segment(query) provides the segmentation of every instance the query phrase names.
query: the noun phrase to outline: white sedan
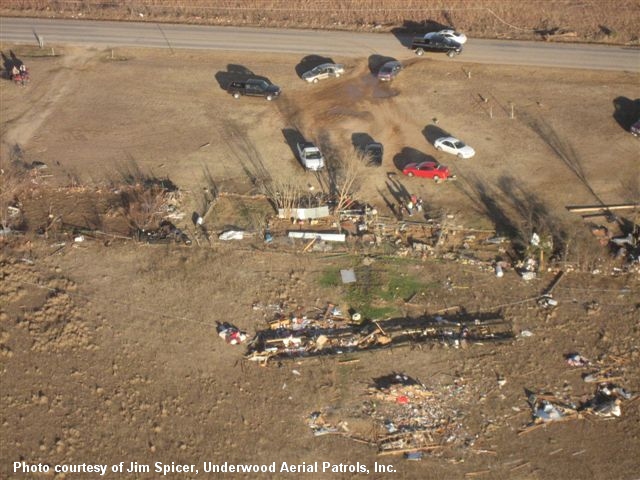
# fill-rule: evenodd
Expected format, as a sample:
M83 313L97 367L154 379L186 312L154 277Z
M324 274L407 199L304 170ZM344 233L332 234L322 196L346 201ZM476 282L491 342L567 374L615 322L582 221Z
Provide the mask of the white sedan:
M461 45L467 42L467 38L465 34L456 31L452 29L446 29L436 32L431 32L426 34L424 38L430 38L433 36L440 35L444 37L452 40Z
M435 149L456 155L460 158L465 158L465 159L473 157L475 154L475 150L458 139L453 137L443 137L437 139L434 143Z

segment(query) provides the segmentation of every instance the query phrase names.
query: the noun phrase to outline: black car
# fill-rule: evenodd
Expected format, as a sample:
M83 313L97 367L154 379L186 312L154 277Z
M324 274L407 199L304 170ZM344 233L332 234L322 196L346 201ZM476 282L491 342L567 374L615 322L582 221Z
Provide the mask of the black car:
M442 35L433 35L429 38L421 37L415 37L412 42L411 49L419 56L423 55L426 51L446 53L450 57L454 57L462 52L462 46L458 43Z
M393 60L385 63L381 66L378 72L377 76L380 81L390 81L394 79L398 75L402 69L402 64L398 61Z
M384 148L382 144L377 142L367 144L364 148L364 153L368 160L369 165L378 166L382 166Z
M244 81L235 81L230 83L227 90L234 98L238 98L243 95L254 96L260 96L265 98L270 101L279 96L282 90L277 86L270 83L267 80L259 78L251 78Z

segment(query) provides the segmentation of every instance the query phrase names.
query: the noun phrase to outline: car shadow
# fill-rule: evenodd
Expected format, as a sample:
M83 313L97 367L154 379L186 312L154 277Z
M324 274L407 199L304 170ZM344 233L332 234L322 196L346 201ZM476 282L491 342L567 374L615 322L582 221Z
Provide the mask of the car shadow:
M317 66L327 63L335 63L332 58L319 55L312 54L304 57L300 61L295 68L296 73L300 79L302 75Z
M271 83L268 78L254 74L251 70L241 65L235 64L228 64L226 71L219 71L214 75L221 89L227 90L231 82L241 82L251 78L261 79Z
M429 144L433 145L438 138L452 136L450 133L435 125L428 125L423 129L422 133L425 138Z
M631 126L637 121L640 120L640 99L632 100L626 97L621 96L614 99L613 103L614 109L613 117L616 121L625 131L629 131Z
M417 22L412 20L405 20L402 26L393 28L390 32L394 35L401 45L410 48L413 37L426 34L427 33L452 28L450 25L445 25L434 20L428 19L421 22ZM447 18L448 22L453 25L451 18ZM449 14L445 12L445 16Z
M293 154L296 159L298 158L297 145L299 143L306 141L304 137L300 132L300 131L294 128L285 128L281 130L285 140L285 141L291 150Z
M396 58L374 54L368 57L368 67L370 72L373 76L377 76L380 69L384 64L390 61L397 61Z
M402 218L398 207L395 202L390 201L386 195L384 191L379 188L377 190L385 205L388 209L394 216L398 220L402 220ZM389 190L389 183L387 183L387 187Z
M398 170L402 171L408 164L413 163L421 163L427 161L432 161L437 163L435 158L420 151L414 148L410 147L404 147L401 151L394 156L393 161L394 165Z
M365 152L365 147L370 144L376 142L368 133L357 132L352 134L351 138L352 144L354 148L357 153L363 155Z
M23 61L18 58L13 51L9 51L10 56L8 57L3 53L5 52L0 52L2 58L3 64L3 68L2 77L5 78L10 79L12 70L14 67L19 69L22 64L23 66Z

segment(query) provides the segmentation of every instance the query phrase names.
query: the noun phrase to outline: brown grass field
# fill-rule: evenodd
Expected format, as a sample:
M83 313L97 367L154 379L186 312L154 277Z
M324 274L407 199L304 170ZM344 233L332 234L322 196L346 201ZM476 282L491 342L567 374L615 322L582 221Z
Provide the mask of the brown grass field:
M580 42L591 42L638 45L639 41L640 5L639 0L540 0L533 2L518 0L380 0L241 0L192 0L185 2L158 0L134 0L126 2L94 0L75 1L71 0L5 0L0 8L0 15L39 16L55 18L110 19L129 21L169 22L211 25L224 25L376 31L405 30L409 32L429 31L445 26L452 26L474 37L524 39L544 38Z

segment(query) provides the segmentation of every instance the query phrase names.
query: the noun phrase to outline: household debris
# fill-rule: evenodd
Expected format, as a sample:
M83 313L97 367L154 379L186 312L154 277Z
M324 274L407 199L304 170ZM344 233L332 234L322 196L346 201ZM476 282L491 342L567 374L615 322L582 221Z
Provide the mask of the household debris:
M572 353L565 355L565 360L569 366L578 367L584 367L590 365L590 361L584 357L577 353Z
M138 230L137 235L138 240L153 244L158 243L169 243L173 242L178 243L183 243L186 245L191 245L192 241L186 233L167 220L163 220L157 229L142 229Z
M242 331L228 322L218 323L216 330L219 336L228 343L232 345L243 343L247 337L246 333Z
M334 426L326 421L324 417L322 412L316 411L310 414L307 420L307 425L310 427L314 434L314 436L320 436L328 434L347 434L347 429L346 431L345 426L342 422L340 425L341 428Z
M596 368L592 372L583 374L582 378L585 383L609 383L623 379L626 368L625 369L625 364L629 362L628 358L612 355L608 355L604 358L606 359L600 358L588 365Z
M527 259L516 264L516 269L520 274L524 281L529 281L534 279L537 277L538 263L535 259L531 258L527 258Z
M460 409L470 399L465 382L460 378L456 378L453 383L435 385L428 389L422 382L402 373L394 373L374 379L366 391L369 398L340 412L330 409L312 413L307 422L316 436L328 434L339 434L358 441L376 446L379 455L403 454L408 459L419 460L423 453L448 448L460 448L470 445L473 441L463 425L464 412ZM337 418L341 416L349 416L340 420L331 421L330 417Z
M597 313L601 310L601 306L599 302L596 300L591 300L593 301L586 302L584 306L587 313L589 315Z
M623 388L611 383L603 383L598 386L595 394L593 398L589 400L584 404L583 408L597 415L605 417L613 416L617 417L621 416L621 410L620 406L623 400L631 400L632 394Z
M241 240L244 238L245 232L240 230L228 230L220 234L218 238L223 241L237 240Z
M346 270L340 270L341 278L343 284L354 283L356 282L356 275L353 269L350 269Z
M557 421L573 417L578 415L578 406L570 401L559 398L553 395L545 394L537 394L531 393L528 398L528 402L532 410L534 422L546 422Z
M311 231L289 231L287 235L290 239L291 238L310 240L317 239L325 241L338 242L346 242L346 235L342 233L323 232Z
M593 396L580 404L567 399L563 399L551 394L536 394L529 391L528 402L532 411L533 421L520 430L519 434L523 434L545 423L585 418L585 416L592 415L604 417L621 417L621 405L623 401L632 399L633 395L623 388L613 383L604 382L598 385Z
M635 269L636 271L640 270L640 226L637 222L637 218L619 216L614 212L626 210L637 210L640 205L636 203L593 206L574 206L566 207L569 211L582 214L592 234L602 246L608 248L611 257L619 263L618 268L624 271Z
M278 218L284 219L285 218L289 219L292 218L299 220L306 220L323 218L331 216L328 204L322 206L307 208L278 208Z
M565 276L565 271L562 270L558 271L553 279L537 300L537 304L542 308L547 309L553 309L558 305L558 301L554 299L552 293L555 288Z
M344 315L330 303L325 311L309 315L299 308L288 316L278 312L273 320L269 321L269 328L258 332L248 346L246 358L253 361L266 362L271 359L283 359L345 354L384 348L407 346L423 343L436 343L457 348L475 343L508 341L513 338L512 324L496 315L487 315L482 319L455 318L447 319L440 316L430 317L423 316L415 318L405 317L379 321L364 321L358 316L359 325Z
M541 308L550 309L555 307L558 305L558 301L553 298L551 294L545 294L538 298L538 304Z

